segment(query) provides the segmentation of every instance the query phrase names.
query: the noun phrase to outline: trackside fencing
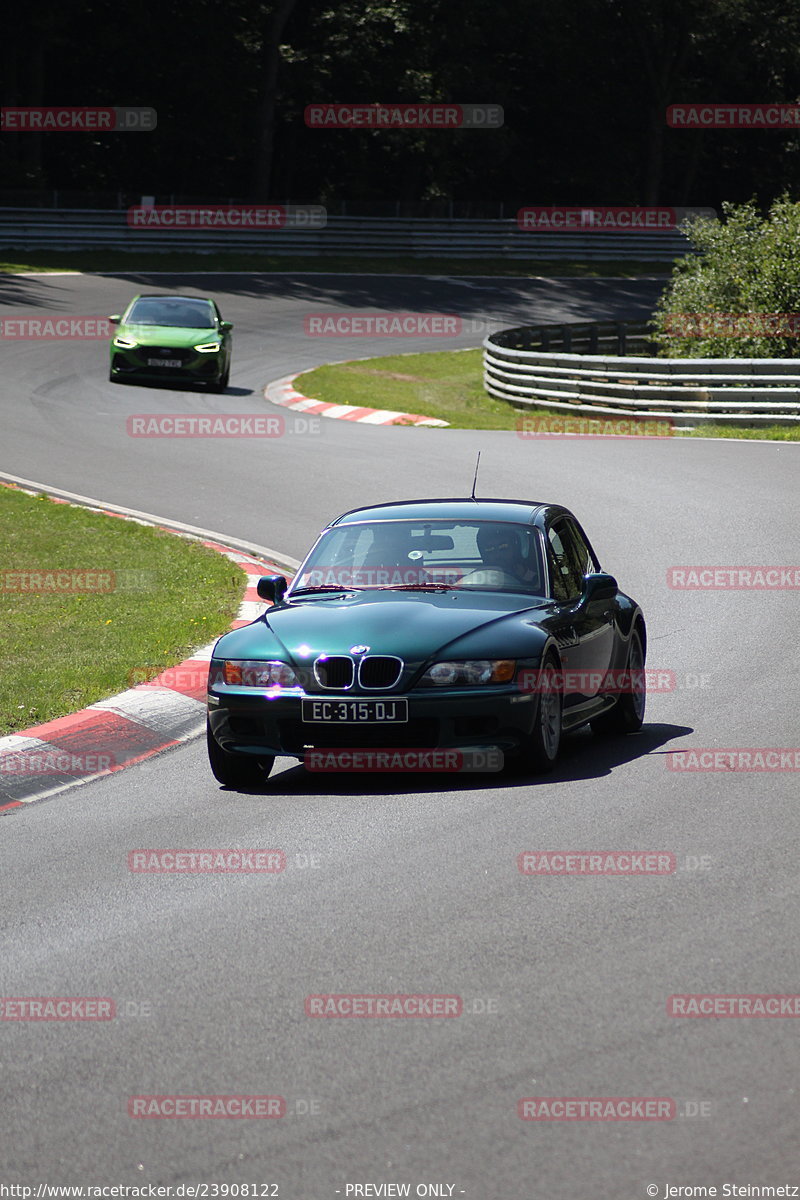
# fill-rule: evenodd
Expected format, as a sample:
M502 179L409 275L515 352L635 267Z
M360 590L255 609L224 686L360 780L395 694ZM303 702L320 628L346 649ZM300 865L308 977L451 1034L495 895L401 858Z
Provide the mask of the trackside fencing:
M0 247L10 249L108 250L164 252L250 252L274 255L477 258L499 258L541 260L670 262L690 252L690 244L681 232L670 230L655 232L532 232L520 229L515 219L454 219L373 217L329 215L323 227L289 225L269 230L255 229L130 228L125 210L62 208L0 207Z
M497 331L484 339L484 384L488 394L520 406L580 414L653 418L679 418L681 428L711 423L754 426L771 424L796 425L800 422L800 359L677 359L653 357L647 326L640 322L600 322L522 327Z

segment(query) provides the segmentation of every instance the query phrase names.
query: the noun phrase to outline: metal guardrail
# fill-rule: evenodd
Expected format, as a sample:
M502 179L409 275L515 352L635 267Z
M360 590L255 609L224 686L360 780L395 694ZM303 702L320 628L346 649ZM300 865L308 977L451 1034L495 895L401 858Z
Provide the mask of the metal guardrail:
M254 252L282 255L330 256L334 255L469 258L499 257L511 259L597 261L606 260L668 262L690 252L690 244L681 232L674 231L652 232L531 232L518 229L516 220L403 218L329 216L324 229L283 228L271 230L201 230L128 227L125 210L18 208L0 208L0 247L8 249L117 250L129 251Z
M488 393L522 408L534 407L575 414L673 419L680 416L682 426L691 427L711 422L734 425L797 425L800 420L800 359L661 359L645 352L654 348L648 337L648 326L638 321L523 327L498 331L484 339L484 385Z

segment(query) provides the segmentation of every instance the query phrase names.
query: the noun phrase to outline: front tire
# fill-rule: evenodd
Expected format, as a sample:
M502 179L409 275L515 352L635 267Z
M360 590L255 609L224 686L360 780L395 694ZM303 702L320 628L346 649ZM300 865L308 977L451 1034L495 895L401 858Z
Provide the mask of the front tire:
M646 701L646 687L644 671L645 658L640 635L636 628L631 635L626 671L631 673L630 690L620 694L613 708L591 721L591 728L594 733L600 735L632 734L639 731L643 723Z
M562 731L563 693L561 688L554 682L548 686L546 682L539 694L537 711L533 730L517 761L518 768L526 773L546 774L552 771L560 750ZM540 678L544 677L544 672L552 671L557 679L561 668L554 652L549 650L542 664Z
M260 787L266 780L274 764L274 755L259 758L231 753L220 747L207 723L207 745L209 762L212 773L219 783L233 790L251 790Z
M216 383L211 387L211 391L217 394L225 393L229 383L230 369L228 365L224 373Z

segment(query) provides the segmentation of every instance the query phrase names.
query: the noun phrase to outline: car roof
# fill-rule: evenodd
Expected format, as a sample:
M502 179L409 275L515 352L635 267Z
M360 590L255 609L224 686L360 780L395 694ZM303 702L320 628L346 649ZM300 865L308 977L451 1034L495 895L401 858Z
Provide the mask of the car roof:
M540 502L510 499L470 498L434 498L391 502L350 510L330 523L330 527L369 521L436 519L451 520L479 520L525 524L533 524L546 513L551 515L557 512L569 513L560 506Z

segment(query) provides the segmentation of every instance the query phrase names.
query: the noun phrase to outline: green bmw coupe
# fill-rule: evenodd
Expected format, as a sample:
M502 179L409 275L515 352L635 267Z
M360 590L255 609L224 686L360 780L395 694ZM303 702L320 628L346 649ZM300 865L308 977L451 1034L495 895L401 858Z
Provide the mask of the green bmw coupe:
M117 383L127 381L190 383L200 385L213 392L223 392L228 385L231 360L231 323L223 320L215 302L209 299L165 294L150 294L136 296L122 315L113 315L108 319L118 326L110 345L110 380Z
M517 500L431 499L383 504L345 513L325 528L289 586L282 576L262 576L257 593L273 605L253 623L221 636L213 650L208 683L208 754L216 780L231 788L259 786L279 755L297 757L311 770L495 769L506 762L536 773L553 769L563 732L589 724L597 734L630 734L641 728L645 706L646 626L641 609L601 567L586 535L571 512L558 505Z

